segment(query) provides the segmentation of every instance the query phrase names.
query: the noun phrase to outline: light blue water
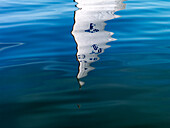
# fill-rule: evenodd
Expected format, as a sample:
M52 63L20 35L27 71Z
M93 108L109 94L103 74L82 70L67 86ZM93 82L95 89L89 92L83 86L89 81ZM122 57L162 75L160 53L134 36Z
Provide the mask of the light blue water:
M103 1L100 3L95 0L93 4L88 3L84 4L83 0L77 1L78 3L68 0L19 0L15 1L11 0L1 0L0 3L0 128L101 128L170 128L170 111L170 58L170 12L170 0L159 0L155 1L147 0L130 0L126 1L122 0L115 2L113 0Z

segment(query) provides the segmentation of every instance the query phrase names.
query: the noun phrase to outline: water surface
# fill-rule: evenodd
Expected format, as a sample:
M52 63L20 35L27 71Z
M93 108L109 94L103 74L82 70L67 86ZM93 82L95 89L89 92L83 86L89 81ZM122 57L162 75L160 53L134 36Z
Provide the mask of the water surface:
M75 0L75 2L68 0L19 0L15 1L11 0L1 0L0 9L0 110L0 128L81 128L105 128L170 128L170 111L169 113L170 99L169 88L170 82L170 36L170 15L169 0L160 0L156 1L146 0L106 0Z

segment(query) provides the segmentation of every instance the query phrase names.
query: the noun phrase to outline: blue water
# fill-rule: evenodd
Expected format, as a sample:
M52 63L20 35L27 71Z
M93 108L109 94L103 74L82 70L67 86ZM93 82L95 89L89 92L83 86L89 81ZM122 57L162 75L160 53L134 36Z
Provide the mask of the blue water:
M70 0L1 0L0 5L0 128L101 128L170 128L170 121L170 47L170 0L129 0L128 1L120 0L112 8L112 2L105 3L82 4L83 1L74 2ZM85 25L87 29L84 29Z

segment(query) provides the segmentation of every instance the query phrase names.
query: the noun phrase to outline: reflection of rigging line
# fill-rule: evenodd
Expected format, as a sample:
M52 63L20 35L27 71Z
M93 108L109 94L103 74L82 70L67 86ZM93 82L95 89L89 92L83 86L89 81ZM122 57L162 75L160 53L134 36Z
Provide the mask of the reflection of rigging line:
M23 45L25 43L0 43L0 45L11 45L13 46L8 46L1 48L0 47L0 51L4 51L3 50L15 47Z
M74 19L75 22L73 27L72 34L74 38L77 45L77 52L76 56L79 63L78 71L77 75L77 79L81 88L85 83L79 79L86 77L90 71L94 69L94 68L89 65L101 59L97 56L102 53L103 53L105 49L106 49L111 46L106 45L106 43L116 40L117 39L112 38L113 33L104 30L106 25L105 21L111 20L112 19L120 17L114 14L117 10L121 10L125 8L125 4L122 2L126 0L106 0L108 1L100 0L85 0L87 1L81 0L76 0L74 1L78 3L77 6L80 9L76 11L75 10Z

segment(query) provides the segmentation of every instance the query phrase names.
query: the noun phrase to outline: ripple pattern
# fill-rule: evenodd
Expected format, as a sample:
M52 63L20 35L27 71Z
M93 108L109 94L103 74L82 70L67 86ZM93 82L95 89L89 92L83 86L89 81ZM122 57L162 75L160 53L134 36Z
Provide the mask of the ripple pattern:
M0 128L85 128L170 128L170 114L169 109L170 99L169 97L170 83L170 15L169 0L159 0L155 1L151 0L77 0L73 1L67 0L1 0L0 5L0 106Z

